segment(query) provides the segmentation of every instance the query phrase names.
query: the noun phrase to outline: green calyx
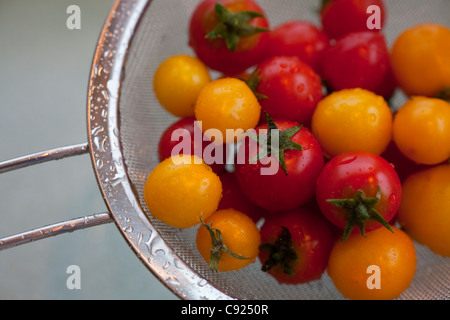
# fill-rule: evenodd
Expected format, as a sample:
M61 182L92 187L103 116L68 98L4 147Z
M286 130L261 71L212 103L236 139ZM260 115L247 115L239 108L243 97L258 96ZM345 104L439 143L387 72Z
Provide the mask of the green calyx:
M234 253L227 248L223 242L223 238L220 230L212 227L212 223L208 224L204 223L200 216L201 224L206 228L209 233L211 238L212 244L210 259L210 269L216 272L223 251L237 259L246 260L250 258L243 257Z
M258 93L256 89L260 81L260 75L259 77L260 69L256 69L250 76L248 80L245 81L249 88L251 89L255 96L258 100L266 99L269 98L265 95Z
M363 190L358 190L352 199L331 199L325 200L333 205L346 211L346 223L341 241L343 241L349 237L355 225L359 228L361 234L365 237L365 223L369 220L373 220L380 223L389 230L393 232L387 221L377 212L374 208L381 198L381 193L379 185L376 197L366 197L366 196Z
M286 175L288 175L285 161L284 156L284 152L287 150L296 150L303 151L303 147L300 145L292 141L291 139L302 127L302 125L292 127L282 131L280 131L268 113L264 111L268 127L268 131L267 134L255 134L251 132L248 132L248 136L254 140L259 144L260 150L256 156L250 160L250 162L259 160L269 155L275 156ZM275 133L278 133L278 143L273 143L272 138L272 134L276 129Z
M274 243L265 243L259 246L260 250L267 250L269 253L269 258L264 263L261 270L265 272L271 269L277 265L281 266L285 274L292 275L294 274L293 264L298 261L298 257L293 247L290 231L286 227L282 227L282 230Z
M448 88L443 90L434 97L440 99L441 99L447 102L450 102L450 88Z
M321 0L321 10L325 8L329 3L333 1L334 0Z
M241 37L247 37L259 33L269 31L269 29L251 26L247 22L252 19L259 17L264 17L261 13L252 11L243 11L234 13L227 9L219 1L215 5L215 12L219 22L215 28L204 37L211 39L220 38L224 39L227 47L230 51L234 51Z

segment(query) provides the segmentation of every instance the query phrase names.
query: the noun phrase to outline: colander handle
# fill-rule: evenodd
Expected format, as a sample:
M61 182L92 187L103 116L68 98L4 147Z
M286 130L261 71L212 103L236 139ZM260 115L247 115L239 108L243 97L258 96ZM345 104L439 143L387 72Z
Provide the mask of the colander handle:
M112 222L113 220L109 212L105 212L77 218L49 225L10 236L4 238L0 238L0 251L34 241L86 228ZM85 143L57 148L28 155L1 162L0 163L0 174L29 166L46 162L53 160L57 160L73 156L84 154L89 151L89 145Z
M36 164L47 162L52 160L56 160L72 156L79 155L89 152L89 147L88 143L83 143L69 146L61 147L24 156L1 162L0 163L0 174L29 166Z

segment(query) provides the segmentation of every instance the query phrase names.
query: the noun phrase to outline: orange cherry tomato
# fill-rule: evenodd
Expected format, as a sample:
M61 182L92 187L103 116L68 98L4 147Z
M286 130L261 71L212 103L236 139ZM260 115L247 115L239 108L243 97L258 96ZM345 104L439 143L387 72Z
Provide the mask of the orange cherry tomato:
M427 246L434 252L443 256L450 257L450 164L442 164L442 165L431 167L412 174L405 180L402 187L404 196L399 209L397 217L397 221L412 238L421 243Z
M238 270L254 262L259 252L259 247L261 240L260 233L253 220L243 213L233 209L223 209L217 211L212 215L208 219L204 220L204 224L199 227L196 239L196 244L200 254L210 266L213 270L224 271ZM225 246L227 252L223 249L212 255L211 249L213 248L211 233L214 232L215 249L219 249L220 246ZM210 230L209 232L205 225L209 226ZM216 233L218 229L220 236Z
M182 228L191 227L200 223L201 218L205 219L216 211L222 195L222 185L220 179L202 159L196 156L186 155L181 155L168 158L157 165L149 175L144 187L144 200L152 216L157 219L171 226Z
M365 237L360 234L355 233L342 242L337 242L331 252L328 268L328 274L339 291L347 298L353 300L390 300L396 298L409 287L415 273L416 265L416 257L415 248L411 239L400 229L391 226L393 233L385 228L379 228L367 233Z
M240 139L244 136L244 131L255 127L260 119L261 107L255 95L248 85L242 80L235 78L220 78L209 83L202 89L198 97L195 109L195 116L197 121L201 121L202 129L205 135L215 142L233 142ZM226 131L231 130L231 134Z
M396 40L392 48L391 55L392 68L397 79L399 85L407 95L415 95L434 96L445 90L450 88L450 29L445 26L433 23L426 23L417 25L404 31Z
M200 91L205 85L211 81L209 71L205 65L197 58L181 54L170 57L163 61L157 69L154 76L153 86L155 94L162 107L175 116L180 117L194 116L194 108L197 97Z
M318 105L313 115L312 122L312 129L314 134L318 140L325 154L331 157L344 152L353 151L366 151L380 155L384 151L391 140L392 130L392 114L384 98L367 90L356 88L336 91L321 100Z
M422 97L412 97L398 110L394 117L393 126L393 140L400 151L408 158L416 163L430 165L438 164L450 158L450 104L443 100L434 98Z

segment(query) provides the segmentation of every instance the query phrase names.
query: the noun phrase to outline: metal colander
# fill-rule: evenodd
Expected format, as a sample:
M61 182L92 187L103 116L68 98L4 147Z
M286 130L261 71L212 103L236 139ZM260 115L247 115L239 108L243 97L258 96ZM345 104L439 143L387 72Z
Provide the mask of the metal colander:
M21 244L66 232L110 222L114 222L131 248L146 267L172 291L183 299L343 299L325 272L320 280L301 285L280 285L271 277L261 272L261 263L257 261L241 270L223 273L212 272L195 247L196 227L180 230L153 219L143 200L143 187L149 173L159 163L157 153L159 139L163 131L177 119L166 112L159 104L152 90L155 70L164 59L172 55L183 53L194 55L187 44L188 40L187 29L190 15L200 0L118 0L113 7L100 36L94 58L89 85L87 112L88 143L50 150L0 163L0 173L41 162L89 152L91 156L93 166L108 212L79 218L0 239L0 248L5 249ZM385 32L389 46L404 29L422 22L434 22L450 26L450 2L446 0L385 0L388 16ZM416 244L418 264L413 283L398 299L450 299L450 259L436 255L424 246ZM281 0L259 0L258 2L266 12L272 26L291 19L310 21L319 25L318 15L319 1ZM398 90L391 101L396 109L404 103L406 97Z

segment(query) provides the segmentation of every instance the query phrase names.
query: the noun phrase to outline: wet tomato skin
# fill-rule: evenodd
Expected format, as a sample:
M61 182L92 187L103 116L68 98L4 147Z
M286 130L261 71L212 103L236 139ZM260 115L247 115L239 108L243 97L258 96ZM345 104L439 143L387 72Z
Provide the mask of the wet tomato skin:
M185 117L193 115L195 102L199 93L204 86L212 80L208 68L198 58L184 54L177 54L169 57L162 61L155 72L153 80L153 90L158 101L165 110L176 117Z
M240 269L256 261L261 238L259 230L256 225L248 216L241 212L233 209L223 209L217 211L206 219L204 223L209 226L220 231L222 244L233 253L245 259L239 259L226 252L222 251L219 257L213 257L212 252L212 239L210 234L204 225L200 226L197 231L195 242L198 250L200 254L211 267L211 260L219 258L218 264L215 269L224 272Z
M284 157L286 164L287 174L281 169L278 161L274 155L270 155L254 163L247 161L258 154L258 146L252 143L246 138L238 150L236 167L235 172L237 179L242 191L253 203L267 210L268 214L281 211L295 209L310 201L314 196L316 180L324 164L324 159L321 147L316 139L310 130L304 126L290 139L294 142L297 143L303 147L303 151L295 150L284 150ZM275 121L279 130L282 131L299 125L294 122L284 121ZM260 132L261 129L267 129L267 124L262 124L256 128L256 132ZM274 172L263 173L268 169Z
M402 182L411 174L427 167L426 165L417 164L413 161L409 159L399 150L394 141L391 141L385 151L380 155L392 164L399 177Z
M450 177L450 163L446 163L435 166L431 166L412 174L404 181L402 186L404 195L404 201L402 201L398 214L398 222L405 231L411 238L420 243L427 246L430 250L444 257L450 257L450 189L449 185Z
M160 162L172 156L172 153L196 155L202 158L211 168L215 173L219 174L224 171L226 160L226 150L224 145L222 149L223 159L222 161L213 161L213 159L208 159L208 157L203 157L205 148L206 148L212 143L208 138L204 136L199 126L196 125L195 121L196 121L195 117L191 116L189 117L181 118L170 125L163 133L160 138L158 146L158 156ZM184 149L177 152L176 148L178 144L182 143L183 139L190 141L190 146L189 150Z
M410 237L402 230L392 226L393 233L383 227L368 233L366 238L359 234L352 234L347 240L336 242L331 252L327 272L336 287L347 299L356 300L391 300L396 298L409 287L414 278L417 262L416 252L414 244ZM368 285L370 277L369 266L375 266L379 268L380 276L380 285L377 289Z
M411 96L405 103L396 113L393 122L393 139L397 147L407 158L416 163L427 165L435 165L447 161L450 157L450 104L442 99L419 96Z
M450 54L450 27L434 23L423 23L414 26L403 31L393 43L391 51L391 64L399 86L406 95L411 96L421 96L434 97L444 92L450 88L450 66L448 62Z
M324 152L327 156L331 157L343 152L354 151L367 151L378 154L382 153L392 139L392 113L385 99L368 90L356 88L354 89L346 89L333 92L321 100L316 108L312 118L312 130L314 134L319 141Z
M262 110L268 112L273 119L282 120L294 121L304 125L309 125L316 106L323 96L322 85L319 75L308 65L295 56L277 56L266 59L256 67L259 71L259 83L255 89L259 93L267 97L259 100Z
M385 38L382 33L365 32L355 32L347 35L340 39L325 52L323 60L322 72L328 86L334 90L339 90L351 88L359 88L369 90L378 94L377 89L382 93L382 82L389 76L390 68L390 57Z
M357 190L361 190L365 193L366 197L376 197L379 186L381 195L378 202L374 208L386 221L390 221L396 214L400 206L402 194L401 182L397 174L392 165L380 156L369 152L356 151L354 152L346 152L332 158L324 167L317 181L316 194L316 198L320 209L323 214L328 220L339 228L344 229L346 224L347 212L327 201L330 199L349 199L353 198ZM368 220L365 224L365 232L369 232L383 226L374 220ZM359 229L355 226L351 233L360 233Z
M386 19L386 9L382 0L331 0L323 7L320 14L321 18L321 23L326 34L333 39L338 39L352 32L368 31L373 32L378 32L383 29ZM367 13L368 9L372 5L377 6L380 10L380 29L375 28L370 30L367 26L367 22L371 14Z
M289 284L293 284L306 283L315 280L320 279L328 264L328 260L335 238L332 227L318 212L314 212L306 208L302 208L291 211L282 212L267 218L261 228L261 243L275 243L283 227L288 228L292 243L292 248L298 257L290 262L293 270L293 274L287 274L279 264L266 271L280 283ZM260 248L259 259L263 265L269 258L269 251Z
M256 224L260 219L266 215L266 210L257 206L246 197L242 192L240 188L236 177L234 172L224 172L219 176L222 183L223 192L222 197L219 203L218 210L225 209L233 209L241 212L245 214L252 219Z
M251 0L204 0L197 6L192 15L189 26L189 44L196 54L198 58L204 62L209 68L223 73L229 76L234 76L243 72L248 68L264 59L266 52L269 36L267 32L262 32L246 37L242 37L237 45L236 49L232 51L228 49L224 40L219 38L213 39L204 38L208 33L213 30L218 23L215 11L216 2L220 2L224 7L233 12L250 11L262 13L263 17L252 18L248 23L251 26L269 29L269 23L262 8L255 2Z
M326 48L328 48L330 41L323 31L317 26L307 21L295 20L291 20L279 25L270 32L270 45L268 49L268 57L279 56L296 56L313 68L316 72L320 74L323 54Z
M148 176L144 186L144 200L153 218L157 219L168 225L178 228L190 228L200 223L202 218L205 219L216 211L222 194L222 185L219 177L202 160L194 155L182 155L168 158L161 162L152 170Z

